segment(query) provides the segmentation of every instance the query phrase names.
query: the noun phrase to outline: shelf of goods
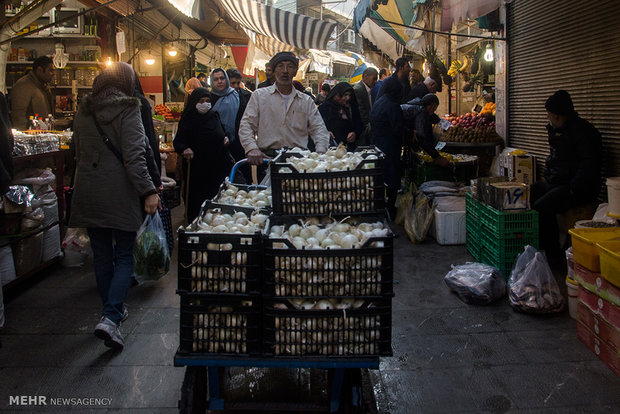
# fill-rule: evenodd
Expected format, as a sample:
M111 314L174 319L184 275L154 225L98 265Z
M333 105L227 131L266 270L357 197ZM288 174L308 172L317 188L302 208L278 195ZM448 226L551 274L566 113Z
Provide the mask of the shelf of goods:
M477 178L479 173L478 157L474 155L458 154L452 154L442 152L438 153L453 164L448 167L443 167L433 164L433 159L428 155L424 153L416 153L419 160L416 167L414 183L418 186L425 182L435 180L468 183L472 179Z
M476 261L494 266L500 270L508 280L513 266L518 256L527 244L538 248L539 237L538 232L538 213L533 210L527 210L511 212L503 212L485 204L474 197L471 192L466 194L466 247Z
M175 366L209 366L209 387L217 387L210 377L218 375L215 366L302 367L335 369L331 408L338 407L344 368L378 368L379 356L391 355L391 306L393 294L393 235L386 221L383 206L383 154L373 146L352 153L331 148L325 156L295 149L281 152L271 164L271 188L224 183L214 200L205 202L197 219L187 227L179 229L178 288L181 304L180 346L175 357ZM212 409L223 403L222 399L210 398Z

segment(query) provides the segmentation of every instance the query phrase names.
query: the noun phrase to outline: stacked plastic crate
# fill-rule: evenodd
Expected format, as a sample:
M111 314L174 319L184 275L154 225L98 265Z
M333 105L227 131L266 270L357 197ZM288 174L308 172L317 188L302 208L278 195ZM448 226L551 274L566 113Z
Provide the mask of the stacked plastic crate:
M275 358L355 358L391 355L391 304L393 293L393 237L385 218L383 172L383 154L375 148L359 148L364 159L356 168L342 171L312 172L297 171L288 158L302 156L293 152L284 152L270 165L274 211L264 241L263 302L263 333L264 353ZM286 232L299 223L306 229L319 232L337 221L341 221L339 229L350 233L356 224L366 228L381 222L382 231L372 235L359 246L306 247L297 245L272 231L276 226ZM348 220L349 216L359 216Z
M579 285L577 310L578 314L578 321L577 328L578 338L620 377L620 227L612 228L583 228L570 230L572 238L575 278Z
M476 260L497 267L508 279L512 268L518 256L527 244L538 248L538 214L535 210L512 211L500 211L476 199L470 192L466 198L466 207L467 211L466 222L467 234L466 247Z
M179 355L204 356L209 354L254 356L261 354L261 298L262 234L258 232L250 234L216 233L180 229L178 233L178 293L181 299L180 314L180 340ZM205 213L213 214L215 206L221 213L234 214L242 211L249 217L254 209L228 206L216 206L207 201L203 205L200 217Z

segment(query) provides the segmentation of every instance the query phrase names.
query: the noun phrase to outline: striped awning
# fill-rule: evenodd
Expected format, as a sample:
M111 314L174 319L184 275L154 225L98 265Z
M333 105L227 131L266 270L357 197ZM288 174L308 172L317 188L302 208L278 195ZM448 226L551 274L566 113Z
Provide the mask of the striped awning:
M259 3L254 0L216 0L234 20L242 26L256 33L301 49L325 49L332 33L336 29L336 24L289 12Z

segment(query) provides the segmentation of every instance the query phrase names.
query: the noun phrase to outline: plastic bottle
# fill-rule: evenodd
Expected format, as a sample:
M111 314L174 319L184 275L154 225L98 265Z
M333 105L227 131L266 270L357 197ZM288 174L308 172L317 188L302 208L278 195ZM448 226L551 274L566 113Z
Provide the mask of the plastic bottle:
M48 123L48 129L51 130L55 130L55 120L52 114L48 114L48 119L47 117Z

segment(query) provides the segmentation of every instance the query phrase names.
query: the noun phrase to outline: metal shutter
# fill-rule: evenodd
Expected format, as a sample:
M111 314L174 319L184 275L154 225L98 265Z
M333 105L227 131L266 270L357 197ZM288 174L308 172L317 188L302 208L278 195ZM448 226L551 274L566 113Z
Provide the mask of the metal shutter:
M508 41L508 99L509 145L529 151L539 156L539 175L543 172L544 161L549 152L545 126L547 122L544 105L547 98L558 89L566 89L571 95L579 115L593 123L602 134L605 158L603 162L603 177L620 176L620 25L617 20L620 15L620 2L614 0L590 2L573 0L559 1L518 0L509 4L507 29Z

